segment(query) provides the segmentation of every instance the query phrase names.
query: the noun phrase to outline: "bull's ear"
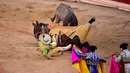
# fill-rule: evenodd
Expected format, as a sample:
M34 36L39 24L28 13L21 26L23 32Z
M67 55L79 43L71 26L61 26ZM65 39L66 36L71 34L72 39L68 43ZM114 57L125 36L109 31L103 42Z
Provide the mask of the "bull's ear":
M32 23L33 26L36 26L34 25L36 24Z
M38 25L38 21L36 19L36 25Z

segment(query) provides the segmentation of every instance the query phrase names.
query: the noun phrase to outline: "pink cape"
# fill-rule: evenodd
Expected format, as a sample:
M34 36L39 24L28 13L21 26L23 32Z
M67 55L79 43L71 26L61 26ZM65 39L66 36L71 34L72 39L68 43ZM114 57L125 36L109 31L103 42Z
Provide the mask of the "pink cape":
M74 46L72 49L72 64L76 62L79 62L80 60L80 59L76 54L74 51Z
M79 52L83 53L79 50L79 48L75 46L73 46L72 51L72 66L78 70L78 73L90 73L87 66L86 65L86 61L79 57L78 57L74 51L74 47L78 48Z
M119 73L119 68L118 64L114 59L112 56L111 60L110 69L110 73Z
M79 62L80 60L80 59L76 54L74 51L74 47L73 45L72 52L72 63ZM88 51L84 46L82 49L83 54L84 53L88 52Z

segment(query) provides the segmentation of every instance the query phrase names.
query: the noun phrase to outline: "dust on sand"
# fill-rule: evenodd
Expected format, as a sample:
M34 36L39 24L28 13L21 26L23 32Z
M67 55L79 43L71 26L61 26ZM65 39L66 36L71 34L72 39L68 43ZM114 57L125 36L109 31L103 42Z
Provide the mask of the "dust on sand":
M97 45L98 49L98 53L104 57L110 56L110 53L114 51L119 51L119 44L122 42L126 42L130 43L130 22L124 29L123 27L126 23L130 21L130 12L127 12L111 8L104 7L92 5L90 4L80 3L68 2L52 0L53 1L47 0L0 0L0 51L0 64L4 70L8 73L77 73L77 69L76 71L71 65L71 52L66 52L62 55L57 57L54 57L54 60L47 60L37 51L35 50L39 47L37 47L37 43L33 36L32 30L33 30L32 22L36 22L34 21L36 20L40 21L38 22L51 23L50 19L49 18L53 16L55 12L56 7L59 3L63 3L70 4L74 10L76 15L77 15L79 22L80 25L83 25L88 22L91 17L95 17L96 18L96 22L92 25L92 28L89 33L86 40L92 44ZM110 58L107 59L107 65L106 63L107 72L109 69L109 60Z

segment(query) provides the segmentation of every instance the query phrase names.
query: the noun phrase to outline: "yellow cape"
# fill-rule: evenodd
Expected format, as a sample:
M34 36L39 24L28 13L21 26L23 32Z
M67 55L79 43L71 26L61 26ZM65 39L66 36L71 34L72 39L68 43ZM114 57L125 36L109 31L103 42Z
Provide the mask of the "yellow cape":
M73 67L77 69L80 73L90 73L90 71L89 71L87 66L86 65L86 61L81 58L80 61L81 62L76 62L72 64ZM106 73L106 72L105 68L104 63L99 63L98 66L98 73Z

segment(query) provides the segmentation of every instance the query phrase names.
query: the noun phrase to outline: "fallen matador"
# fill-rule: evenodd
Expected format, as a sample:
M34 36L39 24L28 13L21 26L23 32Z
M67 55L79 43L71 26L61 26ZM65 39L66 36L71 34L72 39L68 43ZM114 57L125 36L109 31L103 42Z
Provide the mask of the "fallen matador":
M49 59L52 59L52 56L60 52L62 52L71 48L71 44L67 45L69 46L61 47L56 47L57 43L56 45L56 42L51 42L52 40L50 35L48 34L43 34L42 40L38 40L39 49L42 53L43 55Z

